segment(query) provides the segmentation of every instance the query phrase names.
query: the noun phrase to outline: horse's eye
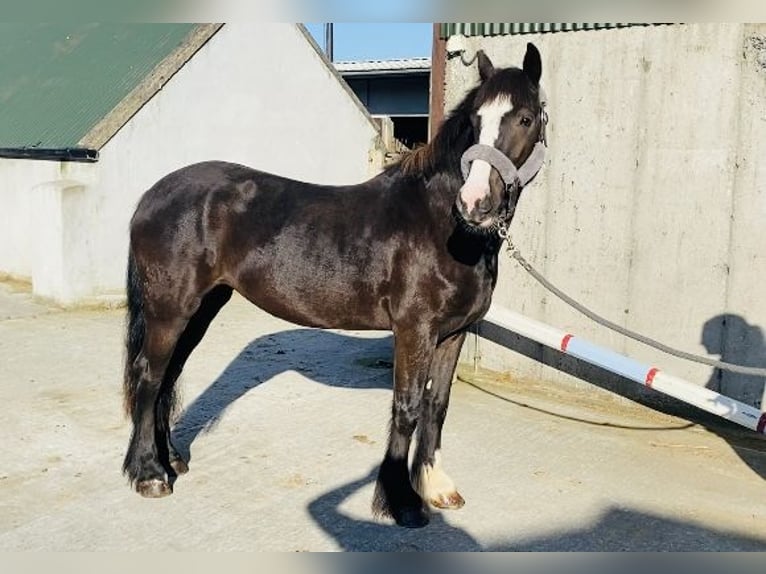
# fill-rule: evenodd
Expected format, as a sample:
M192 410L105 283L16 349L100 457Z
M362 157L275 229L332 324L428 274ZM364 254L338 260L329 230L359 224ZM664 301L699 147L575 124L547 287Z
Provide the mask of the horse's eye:
M525 127L530 127L532 124L532 119L527 116L523 116L520 120L520 124Z

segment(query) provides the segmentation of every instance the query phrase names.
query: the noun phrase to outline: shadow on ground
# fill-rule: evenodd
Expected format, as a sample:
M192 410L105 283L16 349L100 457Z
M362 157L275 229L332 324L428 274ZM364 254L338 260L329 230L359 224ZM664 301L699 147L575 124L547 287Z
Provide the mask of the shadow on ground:
M340 508L344 501L358 490L375 480L376 468L366 476L328 492L310 503L307 510L314 521L335 540L341 550L359 552L373 551L378 552L421 551L435 552L482 551L546 552L593 551L604 552L639 551L766 551L766 540L739 536L686 522L639 512L625 508L613 508L602 514L597 522L579 529L559 532L546 536L517 541L499 542L483 545L463 529L450 525L440 512L433 511L430 525L422 529L408 530L389 523L355 519L343 513ZM465 569L458 562L446 565L448 572L467 572L475 568Z
M172 439L180 454L189 461L191 457L191 446L199 434L213 430L229 406L252 389L287 371L295 371L323 385L355 389L392 389L391 363L393 350L392 336L372 337L358 337L327 330L300 328L260 337L247 345L216 380L182 412L172 431Z
M326 493L310 503L308 509L312 519L346 551L648 551L697 550L766 551L766 541L738 536L685 522L647 514L624 508L613 508L602 515L597 522L577 530L560 532L544 537L483 545L466 531L450 524L439 511L434 511L428 528L417 530L404 529L387 522L354 519L339 509L348 497L375 480L377 468L373 468L366 476ZM323 385L355 389L391 389L392 336L360 337L317 329L296 329L261 337L248 344L213 383L184 410L173 430L174 441L182 454L189 458L191 445L199 434L213 429L229 406L249 391L285 371L294 370ZM511 348L587 380L601 380L612 375L566 356L541 355L537 344L507 332L485 332L481 335L500 340ZM701 411L691 413L678 405L649 401L633 392L635 384L629 381L619 381L610 390L657 408L679 414L693 423L710 424L710 415ZM740 453L752 469L764 477L763 452L754 449L750 460L745 453ZM546 410L548 416L562 416Z
M198 435L213 430L229 406L251 390L283 372L296 371L319 384L350 389L392 389L392 336L360 337L326 330L299 328L261 337L248 344L212 384L183 411L173 429L173 441L180 454L189 461L191 457L191 446ZM680 427L670 427L665 430L681 430L695 424L712 424L713 416L698 410L682 404L668 406L666 397L664 402L653 402L626 390L633 390L637 385L608 372L568 356L558 357L557 368L589 380L600 381L606 376L616 381L609 390L659 409L687 418L691 424ZM597 424L604 426L603 422L594 423L586 418L568 416L505 397L478 386L472 385L479 391L496 399L534 410L551 417L563 418L584 424ZM501 336L494 332L482 332L482 336L489 336L531 357L535 343L519 337L504 331ZM743 459L762 476L766 476L766 454L757 447L766 448L756 441L755 446L742 451ZM634 430L659 430L655 424L650 426L608 424L612 426ZM740 434L737 444L746 442L748 437Z

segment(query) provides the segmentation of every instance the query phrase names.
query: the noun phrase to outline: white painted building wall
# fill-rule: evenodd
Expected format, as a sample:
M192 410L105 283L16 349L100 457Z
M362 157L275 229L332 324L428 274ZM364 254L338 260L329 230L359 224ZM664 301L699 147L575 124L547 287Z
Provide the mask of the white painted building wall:
M766 367L766 298L761 296L766 270L766 34L765 24L695 24L483 38L452 37L447 50L464 49L467 60L482 47L497 66L520 65L529 40L540 49L543 61L542 83L549 97L549 154L539 178L524 192L511 229L514 240L526 258L559 287L595 311L620 324L688 352L710 356L708 348L724 349L726 361ZM504 254L494 302L638 359L752 405L761 405L764 379L725 374L720 381L711 368L671 357L600 327L543 289ZM482 338L465 347L465 360L472 360L477 341L483 366L523 375L582 385L580 378L609 387L614 384L611 376L569 364L568 374L555 368L566 361L555 353L527 345L527 352L550 366ZM455 58L447 60L447 110L478 80L478 72ZM729 313L727 328L721 328L721 315Z
M378 131L359 102L334 73L313 44L298 26L291 24L225 24L194 57L101 149L97 164L60 164L56 162L0 159L0 272L33 280L34 293L65 303L81 303L101 298L122 299L128 240L128 222L141 194L162 176L189 163L212 159L234 161L277 174L313 182L346 184L364 181L381 167ZM46 237L42 242L34 237L42 229Z
M23 278L31 278L34 260L31 254L35 246L33 231L34 214L39 203L37 198L39 186L46 182L58 179L59 162L33 162L0 158L0 237L0 271Z

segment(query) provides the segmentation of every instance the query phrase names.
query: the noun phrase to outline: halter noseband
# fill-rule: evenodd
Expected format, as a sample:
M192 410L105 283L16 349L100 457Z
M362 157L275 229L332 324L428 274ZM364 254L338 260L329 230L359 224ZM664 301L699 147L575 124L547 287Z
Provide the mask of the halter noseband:
M549 116L545 110L547 100L544 90L540 86L540 115L541 127L538 139L530 155L521 167L517 169L510 158L493 146L482 144L476 144L468 148L461 157L461 168L464 180L468 178L471 163L477 158L487 162L499 172L508 193L515 187L523 188L541 169L544 161L545 149L547 147L546 128Z

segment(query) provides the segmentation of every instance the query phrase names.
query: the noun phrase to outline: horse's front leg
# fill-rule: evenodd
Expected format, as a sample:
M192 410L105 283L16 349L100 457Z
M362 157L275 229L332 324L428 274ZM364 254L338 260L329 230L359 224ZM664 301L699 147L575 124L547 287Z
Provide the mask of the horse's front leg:
M386 453L378 474L372 511L378 515L391 516L399 525L413 528L425 526L429 520L427 507L411 485L408 468L408 456L412 436L418 421L422 397L435 347L436 336L424 328L394 328L395 349L394 382L394 391L389 439Z
M424 391L418 428L418 442L412 468L412 484L426 502L435 507L443 509L451 509L463 507L464 500L457 490L454 483L442 468L441 445L442 428L446 417L454 373L461 348L465 338L465 330L440 342L436 348L431 365L430 377Z

